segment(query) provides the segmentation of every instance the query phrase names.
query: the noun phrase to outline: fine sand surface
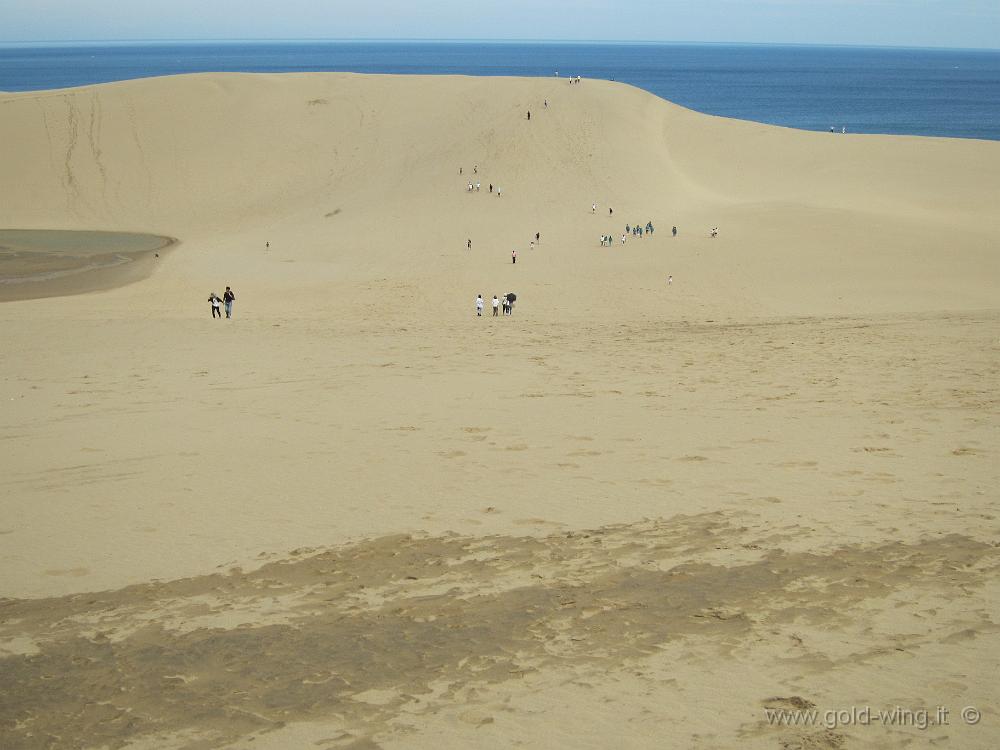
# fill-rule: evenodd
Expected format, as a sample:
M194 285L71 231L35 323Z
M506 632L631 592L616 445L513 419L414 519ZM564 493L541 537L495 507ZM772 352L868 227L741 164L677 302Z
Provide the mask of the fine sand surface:
M618 83L553 79L230 74L186 76L0 97L0 229L101 230L179 238L145 278L109 291L0 303L0 748L887 748L1000 746L1000 523L998 517L1000 410L1000 143L802 132L699 115ZM517 292L513 317L475 317L474 298ZM237 296L233 320L212 320L206 298L231 284ZM650 221L656 233L620 244L625 225ZM781 726L767 718L817 710L817 721Z

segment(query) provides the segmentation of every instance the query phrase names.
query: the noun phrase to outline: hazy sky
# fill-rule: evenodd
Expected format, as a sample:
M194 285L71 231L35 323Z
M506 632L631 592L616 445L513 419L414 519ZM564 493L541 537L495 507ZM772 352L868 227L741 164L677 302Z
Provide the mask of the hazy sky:
M327 38L637 40L731 42L768 42L1000 48L1000 0L425 0L241 0L232 3L213 0L0 0L0 41L162 39Z

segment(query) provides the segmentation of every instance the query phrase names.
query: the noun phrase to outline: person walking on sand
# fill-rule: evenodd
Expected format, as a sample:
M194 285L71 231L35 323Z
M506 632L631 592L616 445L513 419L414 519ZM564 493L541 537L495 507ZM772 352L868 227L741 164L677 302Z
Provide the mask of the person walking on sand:
M596 213L597 206L596 202L592 204L592 213Z
M626 244L626 234L623 233L621 240L621 244L624 245Z
M492 301L493 318L498 316L500 303L498 297L494 295Z
M675 237L677 236L678 231L676 226L673 226L672 229L672 236Z
M232 317L233 302L235 301L235 295L229 286L227 286L223 296L223 299L225 308L226 318L228 319Z
M493 185L491 182L489 185L489 191L492 195L493 191Z
M512 264L516 264L517 260L517 252L515 248L513 251L512 249Z
M484 302L481 294L478 294L476 301L476 306L477 316L481 317L483 310L484 306Z
M540 244L540 233L536 231L535 238L536 243Z
M221 300L213 291L208 299L209 303L210 301L212 315L213 319L217 317L220 319L222 318L221 305Z
M467 249L470 250L471 250L471 244L472 246L471 239L471 238L467 240Z
M672 275L669 275L668 278L667 283L668 285L672 285Z
M531 117L531 112L529 111L531 110L527 111L527 120L530 121Z

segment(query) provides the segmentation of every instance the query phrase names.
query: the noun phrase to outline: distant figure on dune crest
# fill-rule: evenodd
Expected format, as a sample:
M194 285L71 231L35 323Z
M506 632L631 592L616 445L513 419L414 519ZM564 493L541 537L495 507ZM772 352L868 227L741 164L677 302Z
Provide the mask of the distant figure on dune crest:
M484 307L484 302L481 294L478 294L476 301L476 306L477 316L482 316L482 312Z
M228 285L223 295L223 299L225 308L226 318L228 319L232 317L233 302L235 301L235 294Z
M212 317L222 319L221 306L221 299L212 291L208 300L210 302Z
M676 226L673 226L672 229L672 236L675 237L677 236L678 231Z

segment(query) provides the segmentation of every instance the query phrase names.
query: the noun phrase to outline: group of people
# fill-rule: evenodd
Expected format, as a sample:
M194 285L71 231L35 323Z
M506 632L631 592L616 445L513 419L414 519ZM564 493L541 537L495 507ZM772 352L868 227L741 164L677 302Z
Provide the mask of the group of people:
M472 180L468 180L466 187L466 193L481 192L481 183L478 179L474 181ZM502 197L502 189L498 186L495 187L491 182L488 186L489 193L491 194L495 193L498 197ZM478 174L478 165L474 165L473 174ZM459 171L460 175L464 173L464 168L460 166Z
M210 293L209 301L211 308L212 317L221 319L223 305L225 310L225 316L227 319L232 317L233 304L235 300L235 294L229 286L226 286L224 294L221 298L214 292Z
M492 304L493 317L498 317L502 307L503 316L508 316L512 314L512 310L516 300L516 294L509 292L501 298L494 294ZM477 316L482 317L485 304L482 295L478 294L476 300L476 308Z
M635 237L642 238L644 234L652 235L654 228L652 222L648 221L645 226L627 224L621 238L621 244L626 244L628 235L630 234ZM601 246L611 246L613 243L613 237L610 235L601 235ZM677 236L677 229L675 225L673 228L673 236Z

